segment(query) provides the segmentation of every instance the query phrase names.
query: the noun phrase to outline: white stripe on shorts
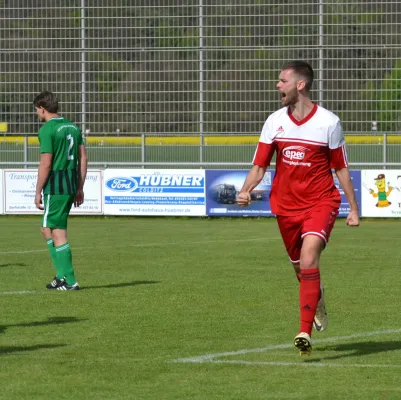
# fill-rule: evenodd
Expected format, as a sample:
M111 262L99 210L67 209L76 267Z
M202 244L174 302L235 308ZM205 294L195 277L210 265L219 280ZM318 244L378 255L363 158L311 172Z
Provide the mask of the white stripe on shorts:
M45 209L43 220L43 227L47 227L47 219L49 211L50 201L50 194L48 194L47 197L47 203Z
M326 236L325 236L322 234L318 232L309 231L311 232L307 232L301 235L302 240L305 236L310 235L314 235L322 238L327 245L327 240Z

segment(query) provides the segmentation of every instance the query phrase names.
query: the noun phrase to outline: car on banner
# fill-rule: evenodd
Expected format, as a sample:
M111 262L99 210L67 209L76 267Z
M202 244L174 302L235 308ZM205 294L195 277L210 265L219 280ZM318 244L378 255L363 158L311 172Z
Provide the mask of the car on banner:
M232 204L236 202L237 191L234 185L230 184L223 183L214 186L209 189L209 193L211 197L214 200L219 203L226 204Z
M254 201L260 201L264 199L267 199L268 193L268 191L266 190L254 190L250 193L251 197L251 200Z
M224 184L219 184L214 186L209 189L209 194L212 199L219 203L224 204L232 204L236 203L236 199L239 192L233 184L222 183ZM252 201L259 201L267 198L268 194L268 190L253 190L250 195Z
M216 216L222 215L229 216L272 216L270 208L269 197L272 181L274 175L274 171L266 171L264 178L260 183L251 193L251 197L252 203L246 208L241 207L236 203L236 199L248 173L248 170L206 170L206 207L207 215Z

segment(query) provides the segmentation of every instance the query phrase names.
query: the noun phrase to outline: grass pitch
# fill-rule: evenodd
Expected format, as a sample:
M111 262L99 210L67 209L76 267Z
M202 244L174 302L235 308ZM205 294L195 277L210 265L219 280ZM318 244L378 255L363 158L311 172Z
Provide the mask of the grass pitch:
M107 218L75 217L70 220L70 239L77 276L83 290L76 292L55 292L43 288L54 275L44 242L39 235L40 217L0 217L0 269L1 333L0 356L1 399L134 399L139 400L212 399L401 399L401 348L399 220L366 220L359 229L348 228L339 220L322 259L322 276L325 284L329 321L328 331L314 334L315 345L311 357L303 362L291 344L298 328L298 285L287 258L274 219L229 219Z

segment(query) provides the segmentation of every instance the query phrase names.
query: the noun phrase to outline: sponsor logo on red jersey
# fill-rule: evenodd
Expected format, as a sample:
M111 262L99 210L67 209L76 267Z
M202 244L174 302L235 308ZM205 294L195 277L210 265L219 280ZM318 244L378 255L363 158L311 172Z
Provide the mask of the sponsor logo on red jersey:
M282 153L284 157L290 160L295 160L300 161L304 159L306 152L310 151L311 150L302 146L290 146L285 148L284 148Z

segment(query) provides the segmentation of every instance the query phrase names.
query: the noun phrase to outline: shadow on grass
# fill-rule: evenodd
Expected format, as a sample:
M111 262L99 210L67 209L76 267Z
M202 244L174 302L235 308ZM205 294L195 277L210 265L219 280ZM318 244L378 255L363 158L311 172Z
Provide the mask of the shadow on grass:
M6 264L0 264L0 268L7 267L19 266L23 266L24 267L28 265L24 263L8 263Z
M54 325L81 322L87 319L81 319L74 317L49 317L47 320L13 324L7 325L0 325L0 333L4 333L8 328L16 327L21 328ZM64 344L36 344L38 345L26 346L0 346L0 355L14 353L32 351L44 349L50 349L67 346Z
M334 360L346 358L351 357L361 357L367 355L375 354L379 353L390 352L401 350L401 341L390 341L378 342L371 341L367 342L363 342L347 343L327 346L318 348L315 354L318 353L320 356L322 352L328 351L341 353L332 356L324 357L324 356L317 359L310 359L309 362L323 361Z
M5 354L23 352L39 350L44 349L49 349L61 347L65 346L67 345L61 344L44 344L42 345L22 346L0 346L0 354Z
M134 281L130 282L126 282L113 284L94 286L85 286L80 288L80 290L93 289L97 289L106 288L104 289L114 288L129 287L133 286L142 285L154 284L161 283L158 281Z
M79 322L86 321L86 319L81 319L74 317L50 317L46 320L42 321L36 321L32 322L22 323L7 325L0 325L0 333L4 333L8 328L17 327L21 328L28 327L32 327L52 325L56 325L70 323L74 323Z

